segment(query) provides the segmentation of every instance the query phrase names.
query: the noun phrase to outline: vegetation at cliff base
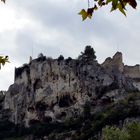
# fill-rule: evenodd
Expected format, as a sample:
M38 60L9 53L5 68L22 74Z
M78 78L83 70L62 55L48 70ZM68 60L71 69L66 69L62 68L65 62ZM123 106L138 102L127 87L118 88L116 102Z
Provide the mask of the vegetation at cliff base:
M102 139L105 140L139 140L140 138L140 122L133 121L131 122L127 124L126 124L121 128L114 126L106 126L104 129L103 127Z
M140 116L140 108L138 103L140 100L140 94L139 92L137 93L129 93L125 98L121 100L116 103L108 104L110 105L105 106L103 110L95 114L91 114L91 108L92 110L90 103L87 102L84 107L83 114L77 118L70 118L66 120L63 122L43 122L32 120L30 123L30 127L26 128L20 125L15 125L5 120L0 122L0 139L2 139L11 140L11 138L15 138L15 140L21 137L25 137L31 135L35 138L42 138L46 136L51 140L62 140L66 138L66 136L68 136L75 140L80 140L91 139L98 140L100 136L104 140L139 140L140 138L140 121L134 119ZM129 117L131 121L126 121L127 119L129 120ZM98 136L99 132L102 135ZM120 123L121 120L121 125Z

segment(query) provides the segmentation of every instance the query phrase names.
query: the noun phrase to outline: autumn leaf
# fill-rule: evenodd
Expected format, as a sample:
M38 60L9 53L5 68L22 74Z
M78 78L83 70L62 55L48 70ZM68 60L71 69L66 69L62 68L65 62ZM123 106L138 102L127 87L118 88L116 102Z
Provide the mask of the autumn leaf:
M95 12L95 10L98 10L98 8L96 4L95 4L93 8Z
M83 8L79 13L79 15L83 16L82 17L83 22L87 17L91 19L93 12L93 8L89 8L86 12Z
M126 14L124 10L125 10L122 5L123 4L119 3L118 6L117 6L121 13L125 15L126 17Z
M118 0L112 0L112 7L115 11L116 9L118 4Z
M134 0L124 0L124 2L126 2L135 9L136 9L137 5L137 2Z
M87 12L90 19L90 16L91 18L94 10L93 8L88 8Z
M106 5L111 4L111 8L110 12L117 10L119 10L122 14L126 16L126 5L130 4L129 5L133 8L136 9L137 5L137 4L136 0L94 0L94 2L95 6L87 9L87 10L82 9L80 13L79 13L82 17L83 20L87 19L87 17L90 18L92 18L94 12L100 8L104 6L108 6Z
M8 57L9 56L2 57L4 56L0 56L0 68L1 70L1 65L3 65L4 67L5 63L9 62Z
M82 16L82 20L84 21L88 16L88 14L83 8L78 14Z
M111 2L113 1L111 0L106 0L106 4L110 3Z

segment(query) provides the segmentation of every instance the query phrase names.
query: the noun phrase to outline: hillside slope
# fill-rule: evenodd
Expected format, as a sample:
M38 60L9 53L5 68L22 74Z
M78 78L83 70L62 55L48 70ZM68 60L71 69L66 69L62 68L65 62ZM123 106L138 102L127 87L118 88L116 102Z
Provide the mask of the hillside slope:
M0 103L1 108L1 119L3 124L7 121L8 131L12 132L7 137L19 136L27 137L28 140L38 139L63 140L80 140L101 139L101 129L107 125L119 125L129 119L136 120L140 114L139 77L140 73L139 68L139 64L133 67L125 66L122 61L122 55L119 51L111 58L107 58L103 64L99 64L95 58L96 58L94 50L89 46L87 46L82 54L76 59L69 58L65 60L61 55L58 59L46 58L46 56L41 55L36 59L32 60L29 64L25 64L21 67L15 69L15 79L14 84L10 86L4 97ZM4 135L0 133L0 137L4 139ZM3 116L7 115L7 117Z

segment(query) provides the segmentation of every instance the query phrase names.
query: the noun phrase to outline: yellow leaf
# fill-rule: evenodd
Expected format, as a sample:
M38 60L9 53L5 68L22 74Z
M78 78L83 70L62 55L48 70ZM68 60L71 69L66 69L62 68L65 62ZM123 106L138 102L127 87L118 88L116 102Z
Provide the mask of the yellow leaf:
M84 21L87 17L91 18L90 17L87 12L83 9L78 13L78 14L82 16L82 20Z
M121 13L125 15L126 17L126 14L120 2L118 5L119 6L117 6Z

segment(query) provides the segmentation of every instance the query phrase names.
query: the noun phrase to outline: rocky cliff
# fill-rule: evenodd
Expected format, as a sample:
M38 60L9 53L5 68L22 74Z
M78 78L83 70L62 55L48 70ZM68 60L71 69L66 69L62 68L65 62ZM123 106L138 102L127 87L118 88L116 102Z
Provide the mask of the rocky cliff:
M122 72L123 72L122 53L117 53L113 56L112 60L109 58L101 65L97 63L94 59L89 58L85 55L83 55L78 59L56 59L46 58L45 56L41 56L37 59L33 60L28 64L26 64L22 67L15 69L15 79L14 84L10 86L6 94L4 105L4 109L9 109L12 113L10 120L16 124L24 123L27 127L31 122L36 120L43 121L62 121L67 118L79 116L83 111L83 107L86 102L91 102L94 107L93 112L97 111L96 106L102 103L103 99L108 101L111 100L117 100L123 96L120 96L124 94L128 91L136 90L133 85L131 79L125 77ZM102 97L99 103L96 99L101 98Z
M137 64L134 66L132 66L124 65L123 61L122 54L121 52L117 52L112 58L110 57L107 58L102 64L102 65L105 69L114 70L114 68L118 69L125 77L129 78L133 81L133 85L140 90L140 65L138 64Z
M81 116L85 116L89 113L85 113L85 108L87 104L90 106L90 114L93 115L103 111L106 107L112 103L116 103L122 100L126 97L128 93L137 92L139 87L134 81L133 75L131 70L123 64L122 58L122 54L118 52L111 58L107 58L103 64L99 64L96 60L92 49L91 50L83 53L76 59L69 58L64 60L62 56L57 59L48 58L42 55L36 59L32 60L29 64L25 64L21 67L15 69L15 79L14 84L10 86L8 90L5 94L4 100L2 104L3 110L8 110L10 113L8 120L15 124L22 125L29 127L38 122L43 123L55 123L57 122L62 123L68 120L72 119L76 119Z

